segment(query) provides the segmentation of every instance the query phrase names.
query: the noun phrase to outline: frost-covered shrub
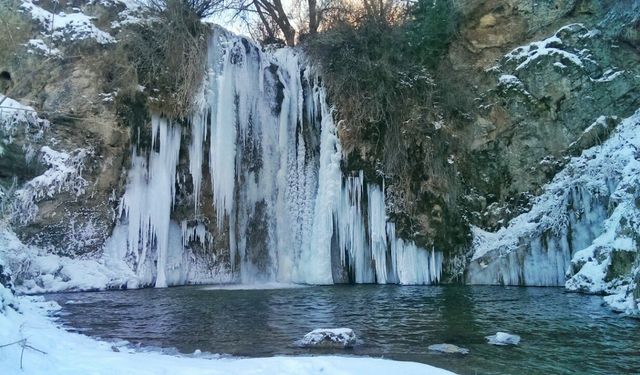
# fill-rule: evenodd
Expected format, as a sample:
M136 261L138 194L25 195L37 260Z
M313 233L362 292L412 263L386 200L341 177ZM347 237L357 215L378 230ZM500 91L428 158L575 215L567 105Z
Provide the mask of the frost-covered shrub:
M13 142L14 138L20 135L24 135L27 140L32 141L39 140L42 136L44 131L49 125L48 121L40 119L33 108L22 104L6 96L0 96L0 135L1 139L0 150L0 157L2 154L2 144L8 144Z
M13 221L22 224L30 223L38 213L38 202L48 197L52 197L56 194L63 192L67 192L77 196L85 193L87 182L82 176L85 158L92 152L90 150L82 149L77 149L70 153L56 151L46 146L40 150L42 163L50 167L42 174L29 181L20 189L15 192L13 203Z
M343 121L341 139L344 149L349 150L364 143L376 145L374 152L385 164L385 172L400 171L406 165L407 153L406 145L402 140L402 133L408 128L416 125L416 121L431 107L435 87L429 71L423 66L410 59L403 49L405 31L402 27L374 20L365 20L360 25L341 24L309 41L307 45L310 55L318 61L331 100L335 102L339 113L338 117Z

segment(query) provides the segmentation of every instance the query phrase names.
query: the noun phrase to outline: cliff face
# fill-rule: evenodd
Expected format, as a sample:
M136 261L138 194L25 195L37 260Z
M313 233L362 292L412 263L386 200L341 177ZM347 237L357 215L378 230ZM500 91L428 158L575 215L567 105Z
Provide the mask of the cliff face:
M638 3L633 1L621 2L560 1L554 2L495 1L485 2L468 12L470 20L462 26L462 39L451 48L450 59L456 72L469 80L472 95L477 98L474 118L467 128L469 162L463 167L465 184L472 189L469 199L472 223L487 229L496 229L527 207L530 197L538 195L542 186L561 169L569 156L579 155L582 150L604 140L620 119L631 115L638 107L640 92L638 88ZM601 116L605 116L606 126L583 132Z
M407 168L402 171L385 171L390 213L403 236L427 247L433 246L445 252L445 278L452 281L464 279L465 268L473 252L470 245L473 236L468 235L469 225L493 231L505 226L511 219L531 208L532 199L542 193L542 188L568 162L569 158L604 140L622 119L631 115L639 106L640 92L638 88L638 1L502 1L455 1L459 28L442 63L432 73L439 91L432 114L403 129L402 138L408 152ZM363 169L379 179L382 172L379 139L373 137L350 149L347 169ZM604 125L590 127L597 121Z
M562 248L561 260L553 260L554 274L528 283L522 274L509 277L482 274L487 267L498 270L509 256L517 270L526 258L539 251L547 255L537 260L548 266L550 241L567 241L571 234L553 238L545 227L540 230L540 247L525 235L517 237L517 245L500 248L485 246L492 233L508 226L509 221L536 210L543 216L550 214L536 206L549 190L543 187L585 150L606 142L625 118L629 118L640 106L640 1L564 1L469 0L455 2L460 18L459 31L437 76L451 92L440 116L403 135L410 144L408 175L395 178L385 185L387 212L401 237L443 252L445 279L481 283L561 285L589 262L572 258L606 230L620 177L601 195L561 187L563 214L591 231ZM64 256L99 255L121 216L118 209L132 163L132 145L139 150L153 148L147 109L133 102L125 114L114 103L118 92L108 83L117 79L105 65L123 23L135 22L136 10L118 1L103 1L98 4L10 2L3 5L12 11L12 22L30 30L1 61L2 88L9 97L37 110L38 115L26 108L3 118L3 152L0 173L5 210L21 240ZM228 222L219 225L209 167L204 169L195 190L190 152L199 134L185 131L180 137L181 148L176 169L177 181L171 219L186 226L181 229L194 256L208 272L228 275L234 254L229 251ZM607 252L610 266L605 267L612 281L630 277L639 243L635 239L627 253ZM378 180L376 160L365 157L376 145L360 144L353 154L363 156L343 163L343 168L363 171L370 181ZM256 218L250 227L259 239L267 229ZM62 9L69 13L56 15L58 22L51 25L47 19ZM571 288L599 292L604 289L581 287L574 283ZM258 244L248 243L249 254L258 252ZM350 280L343 270L336 271L344 282ZM444 172L443 179L435 178L434 168ZM436 150L432 146L439 139L447 140ZM307 136L306 142L320 142Z
M10 78L3 93L31 107L17 111L28 115L28 122L13 121L9 115L11 111L5 100L2 135L5 151L2 160L2 177L0 183L10 201L4 201L5 213L9 215L16 231L25 242L46 248L57 254L78 255L100 251L113 226L115 208L124 183L123 174L129 155L129 131L119 125L112 103L112 93L104 92L101 59L115 39L108 33L98 28L96 24L106 24L122 7L116 3L107 6L67 3L38 3L5 1L2 5L13 29L4 30L3 38L12 38L14 44L4 52L0 67ZM71 10L73 6L80 6L84 12ZM63 10L68 12L51 15Z
M557 285L584 292L613 294L606 300L617 310L637 313L637 254L640 249L636 236L638 184L634 176L638 127L637 110L640 106L639 21L640 2L634 1L610 2L571 1L553 2L486 2L467 9L471 22L463 24L460 42L452 47L449 58L457 73L471 81L478 105L468 128L467 159L461 167L468 193L464 198L473 232L472 258L465 271L468 283L518 285Z

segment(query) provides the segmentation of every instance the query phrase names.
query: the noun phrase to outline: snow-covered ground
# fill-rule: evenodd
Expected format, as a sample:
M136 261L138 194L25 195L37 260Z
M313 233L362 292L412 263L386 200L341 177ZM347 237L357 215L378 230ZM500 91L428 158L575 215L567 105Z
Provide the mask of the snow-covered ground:
M56 326L46 313L59 308L56 303L42 301L41 297L15 297L0 283L0 373L7 375L20 374L24 375L33 374L65 375L82 374L139 374L242 374L379 374L422 374L445 375L454 373L423 364L370 358L330 356L306 357L279 357L246 359L201 357L196 353L189 356L175 356L154 352L140 352L121 345L116 347L111 343L98 341L82 335L68 332ZM10 303L18 306L19 312L9 307ZM3 345L22 341L23 344ZM21 370L21 353L24 346Z

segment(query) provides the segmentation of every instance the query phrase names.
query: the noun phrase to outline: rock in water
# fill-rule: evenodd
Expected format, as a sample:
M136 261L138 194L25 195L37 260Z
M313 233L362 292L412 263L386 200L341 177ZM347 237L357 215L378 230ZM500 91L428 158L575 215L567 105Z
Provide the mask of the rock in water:
M351 328L336 328L334 329L316 329L306 334L302 339L297 342L298 345L304 347L327 348L352 348L356 343L357 337Z
M429 351L434 351L449 354L461 354L465 355L469 353L469 350L465 348L462 348L456 345L443 343L444 344L436 344L428 346Z
M509 345L517 345L520 341L520 336L507 333L503 332L498 332L494 335L484 337L487 339L489 344L496 345L502 345L500 346Z

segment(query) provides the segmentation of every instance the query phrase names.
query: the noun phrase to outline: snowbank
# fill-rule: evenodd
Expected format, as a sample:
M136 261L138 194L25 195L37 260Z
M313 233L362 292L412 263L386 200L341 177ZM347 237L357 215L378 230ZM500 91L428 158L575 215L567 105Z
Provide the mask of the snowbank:
M346 374L386 374L401 373L405 375L416 374L448 375L454 373L419 363L391 361L379 359L331 356L309 357L281 357L246 359L222 358L198 358L198 354L187 356L172 356L154 352L139 352L124 346L115 347L110 343L98 341L79 334L67 332L57 327L45 314L60 307L56 303L45 302L39 297L18 297L20 313L8 307L4 313L0 307L0 345L7 344L26 339L22 369L20 367L22 346L15 344L0 348L0 363L2 363L2 373L7 375L54 374L72 375L77 374L128 374L149 375L178 373L187 374ZM0 283L0 298L5 295L7 290Z

